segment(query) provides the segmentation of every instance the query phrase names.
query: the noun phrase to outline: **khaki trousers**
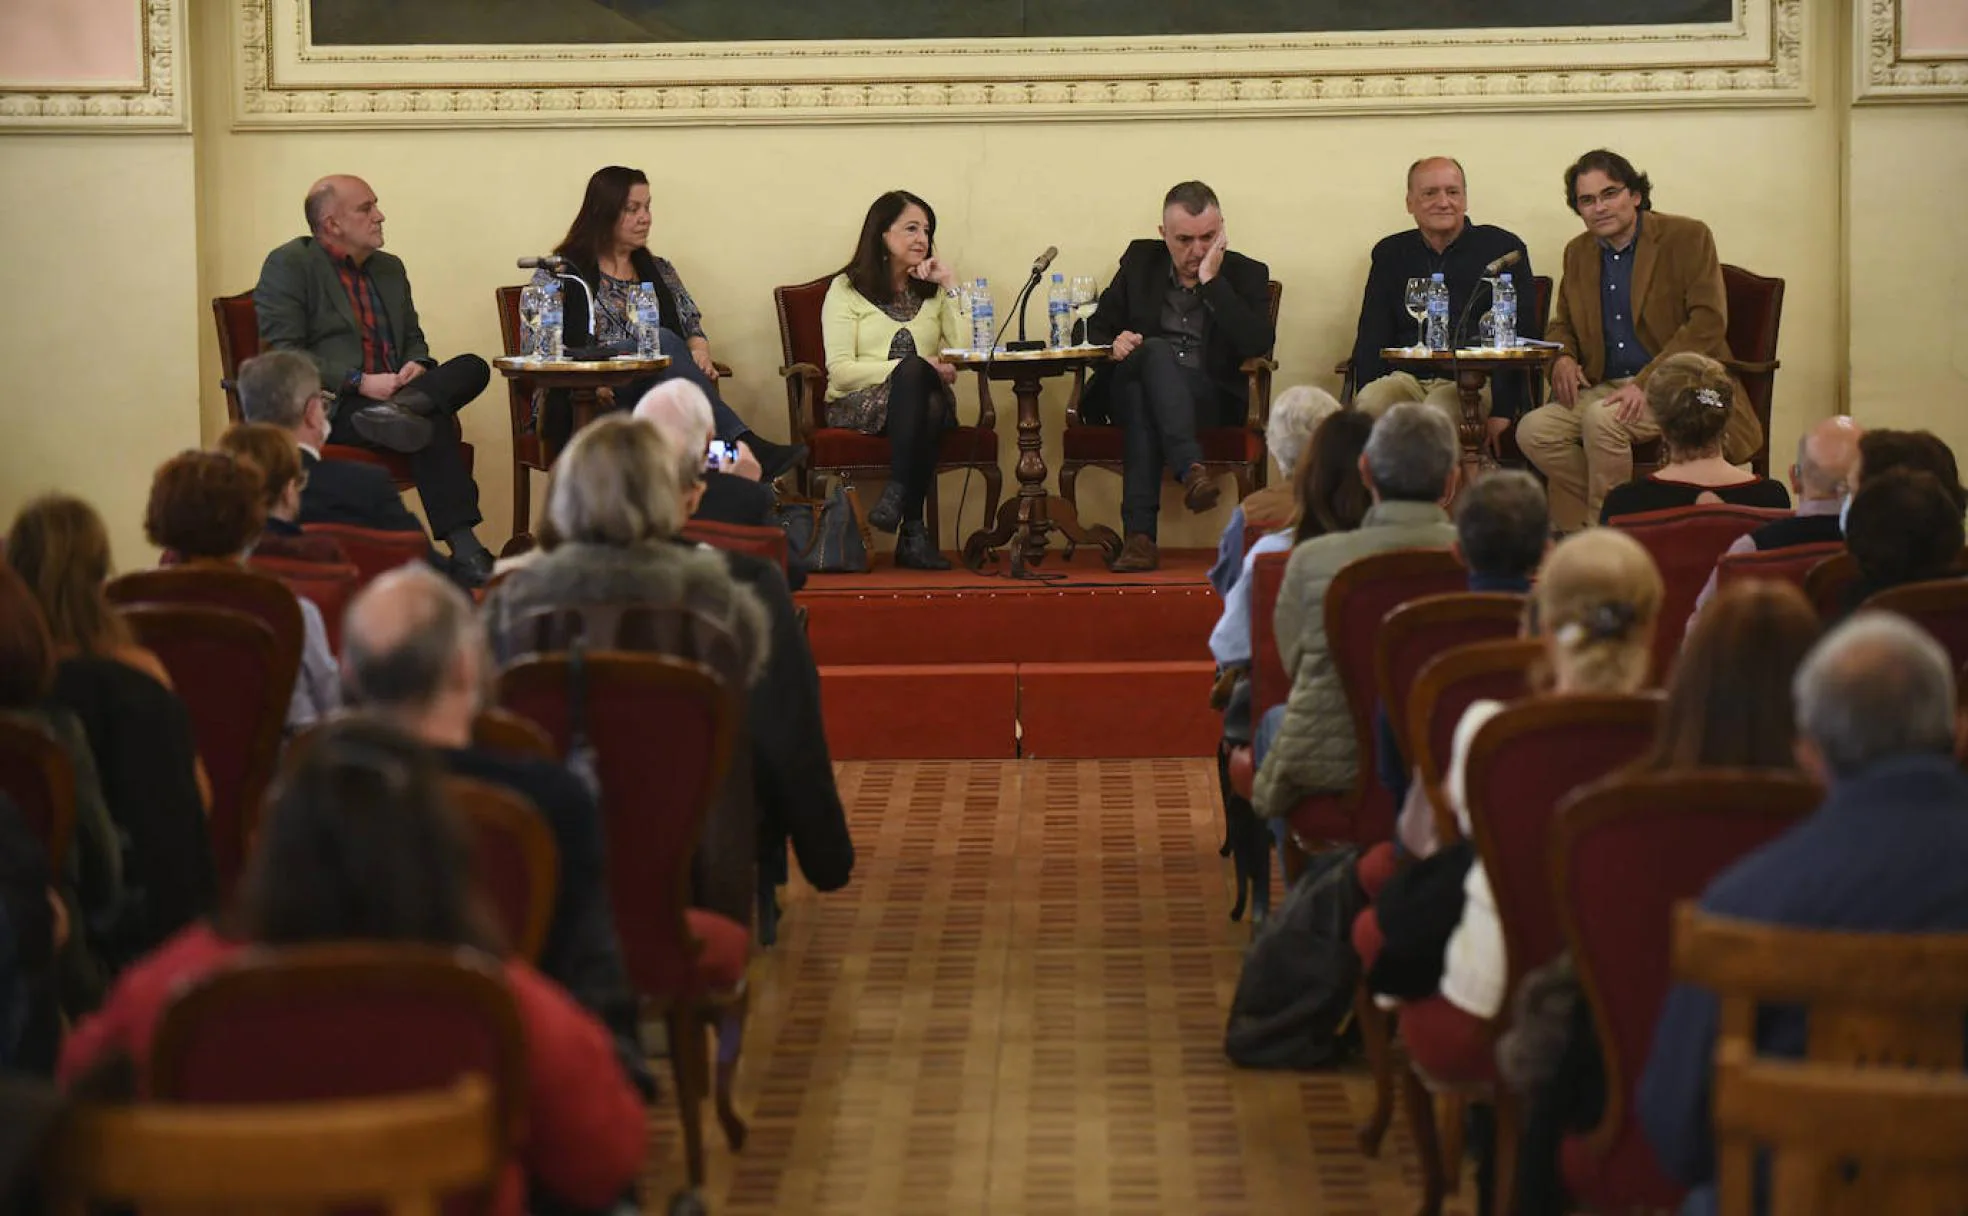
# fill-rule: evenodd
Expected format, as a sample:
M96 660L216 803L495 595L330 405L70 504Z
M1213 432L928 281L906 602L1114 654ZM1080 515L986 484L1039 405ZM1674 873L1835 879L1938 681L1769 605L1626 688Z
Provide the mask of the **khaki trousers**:
M1423 381L1407 371L1395 371L1356 389L1353 407L1376 419L1391 405L1402 402L1423 402L1445 413L1460 432L1463 408L1455 381L1440 378ZM1481 390L1481 413L1486 419L1490 411L1490 390L1487 382Z
M1631 442L1652 440L1661 434L1650 410L1630 422L1621 422L1604 400L1614 391L1631 381L1622 379L1602 382L1580 391L1576 407L1567 407L1554 401L1528 413L1517 423L1516 440L1521 451L1547 478L1551 522L1556 531L1569 532L1596 523L1605 497L1612 488L1632 478Z

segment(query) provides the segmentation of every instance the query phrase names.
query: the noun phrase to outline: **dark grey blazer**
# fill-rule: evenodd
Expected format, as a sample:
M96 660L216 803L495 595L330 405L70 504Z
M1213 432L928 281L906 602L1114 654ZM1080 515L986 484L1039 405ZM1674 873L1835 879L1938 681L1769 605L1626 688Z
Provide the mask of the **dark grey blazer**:
M350 298L327 251L311 236L301 236L276 248L265 259L254 293L261 342L264 349L296 350L309 355L320 369L324 387L339 392L350 374L363 366L362 336ZM387 325L400 361L433 363L413 302L410 285L401 259L379 250L364 263L381 299Z

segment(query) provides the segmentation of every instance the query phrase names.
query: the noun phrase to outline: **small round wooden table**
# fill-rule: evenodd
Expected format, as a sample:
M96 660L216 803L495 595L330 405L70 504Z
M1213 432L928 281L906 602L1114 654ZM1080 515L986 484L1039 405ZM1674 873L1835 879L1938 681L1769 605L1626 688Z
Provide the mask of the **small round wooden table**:
M994 549L1009 548L1009 576L1016 578L1034 577L1045 554L1050 532L1057 531L1077 545L1097 544L1111 561L1121 548L1121 537L1106 526L1083 527L1072 504L1062 497L1049 494L1045 486L1047 472L1043 456L1039 398L1043 380L1110 359L1110 346L1084 346L1027 351L998 351L988 356L981 352L945 350L937 357L993 381L1011 381L1017 404L1017 493L1001 505L995 521L966 539L962 559L973 571L981 571Z
M1451 352L1412 347L1383 347L1380 358L1390 366L1409 371L1419 378L1452 379L1457 385L1462 411L1459 430L1466 476L1475 474L1485 467L1485 428L1481 408L1481 389L1495 372L1522 370L1538 376L1561 352L1551 348L1522 346L1506 348L1466 348Z
M492 365L535 403L535 425L540 425L541 413L537 406L543 392L560 389L569 391L574 431L593 421L597 411L597 391L603 388L616 389L670 367L670 357L658 355L654 357L622 356L606 360L545 360L519 356L499 356ZM520 533L507 542L506 552L522 552L532 545L531 533ZM542 455L550 465L557 453L548 451L541 435Z

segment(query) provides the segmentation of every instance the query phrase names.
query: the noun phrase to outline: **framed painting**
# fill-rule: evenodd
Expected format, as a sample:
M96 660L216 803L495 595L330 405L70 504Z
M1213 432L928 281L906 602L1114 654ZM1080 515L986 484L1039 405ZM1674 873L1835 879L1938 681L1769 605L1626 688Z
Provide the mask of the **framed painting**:
M1805 0L1128 0L830 0L418 0L233 0L238 127L851 122L1278 114L1809 103Z
M1857 0L1854 65L1856 73L1854 96L1858 102L1968 99L1968 5L1959 0Z
M176 65L185 61L187 0L7 0L0 4L0 130L56 132L96 129L188 131L187 103Z

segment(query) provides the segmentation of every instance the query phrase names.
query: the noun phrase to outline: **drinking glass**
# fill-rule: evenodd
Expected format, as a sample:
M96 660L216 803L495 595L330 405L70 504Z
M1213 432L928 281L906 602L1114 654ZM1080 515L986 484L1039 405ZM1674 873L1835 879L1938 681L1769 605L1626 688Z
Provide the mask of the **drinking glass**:
M1420 349L1426 346L1426 337L1425 328L1427 309L1427 297L1431 279L1416 277L1408 279L1405 290L1404 303L1405 309L1416 322L1418 330L1415 348Z
M1070 300L1072 312L1071 338L1076 345L1084 343L1086 322L1093 312L1097 301L1097 281L1093 275L1074 275L1070 281Z

